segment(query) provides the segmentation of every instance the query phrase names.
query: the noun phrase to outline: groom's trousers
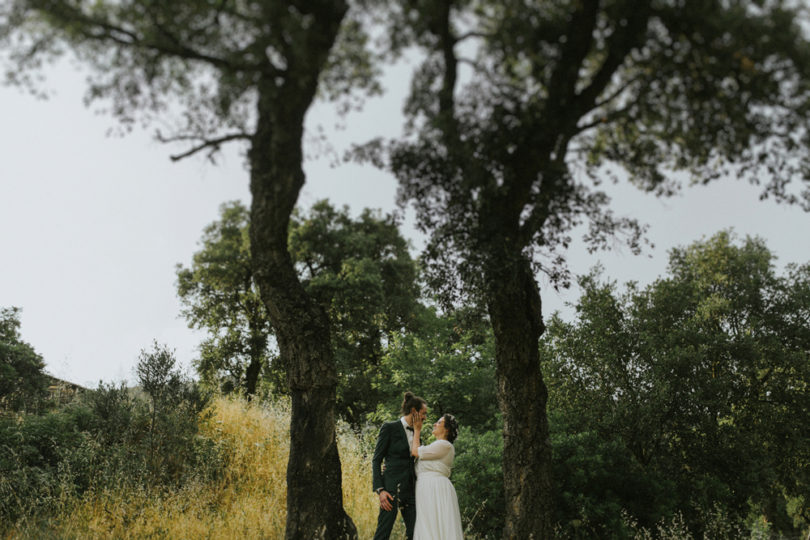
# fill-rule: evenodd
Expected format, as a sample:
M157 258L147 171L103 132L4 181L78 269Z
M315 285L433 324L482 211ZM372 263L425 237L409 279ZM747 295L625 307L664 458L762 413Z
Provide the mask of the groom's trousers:
M397 497L393 498L391 511L387 511L380 508L380 512L378 518L378 523L375 535L373 540L388 540L396 520L398 514L400 511L405 524L407 540L412 540L416 516L415 499L412 497L401 500Z

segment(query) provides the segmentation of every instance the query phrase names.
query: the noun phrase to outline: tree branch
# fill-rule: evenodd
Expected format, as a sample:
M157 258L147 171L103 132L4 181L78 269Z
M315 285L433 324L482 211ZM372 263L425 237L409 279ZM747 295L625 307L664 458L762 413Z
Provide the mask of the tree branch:
M583 63L591 49L593 41L593 33L596 26L599 4L599 0L580 0L571 18L562 52L549 80L548 89L548 98L544 117L552 118L551 111L565 111L574 99L577 80Z
M476 31L469 31L463 34L462 34L455 39L456 43L459 43L468 39L472 38L476 38L485 39L495 37L494 35L482 32Z
M578 134L603 124L610 123L623 116L632 108L633 104L631 103L624 107L614 110L602 115L598 115L598 117L592 121L584 124L576 125L576 133Z
M156 136L157 140L162 143L168 143L186 141L202 140L201 143L180 154L170 155L171 161L178 161L191 156L205 149L210 148L209 159L211 159L214 153L219 150L222 144L235 140L249 140L252 138L250 134L243 132L239 132L226 135L213 139L204 139L197 136L185 135L170 137L164 137L158 132Z
M38 8L45 14L58 17L66 25L78 24L78 35L87 39L99 41L111 41L117 44L129 47L139 47L161 54L205 62L217 68L232 71L249 71L259 69L259 65L237 63L230 60L198 51L182 43L161 24L155 19L154 15L150 10L150 18L158 31L167 39L168 43L163 43L153 40L146 40L133 29L129 29L113 23L106 19L87 15L79 9L66 7L64 11L58 12L44 8Z
M454 144L457 139L457 127L455 121L455 102L454 95L457 78L457 69L458 61L456 57L454 48L457 40L452 34L450 18L453 0L444 0L441 6L437 28L444 61L444 68L442 86L439 92L439 109L440 119L444 127L445 135L450 138L450 143Z
M543 168L542 191L531 212L519 229L519 240L523 246L528 245L535 233L540 231L551 213L551 209L556 197L560 192L564 173L565 160L568 154L567 150L571 137L563 137L559 142L554 160L548 160Z
M628 15L623 32L617 27L609 39L607 56L587 87L576 96L576 109L580 112L580 117L593 108L598 98L610 82L614 74L624 62L631 50L639 45L643 39L650 13L650 1L638 2L634 1L628 7ZM620 94L627 85L622 85L619 90ZM621 21L616 21L618 27ZM632 77L628 84L633 81Z

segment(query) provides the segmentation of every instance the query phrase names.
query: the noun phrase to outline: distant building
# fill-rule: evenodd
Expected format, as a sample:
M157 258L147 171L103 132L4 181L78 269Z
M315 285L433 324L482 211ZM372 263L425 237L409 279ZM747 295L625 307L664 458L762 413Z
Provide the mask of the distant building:
M69 402L78 395L87 391L88 389L77 384L46 374L48 381L48 388L49 398L55 403L61 405Z

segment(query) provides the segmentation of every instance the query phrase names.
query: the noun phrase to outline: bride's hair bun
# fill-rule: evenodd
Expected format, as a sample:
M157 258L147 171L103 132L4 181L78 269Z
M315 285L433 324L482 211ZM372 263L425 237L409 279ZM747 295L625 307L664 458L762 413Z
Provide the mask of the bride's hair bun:
M447 438L448 442L453 443L456 439L458 435L459 426L457 420L452 414L447 413L443 415L444 423L444 427L447 432Z

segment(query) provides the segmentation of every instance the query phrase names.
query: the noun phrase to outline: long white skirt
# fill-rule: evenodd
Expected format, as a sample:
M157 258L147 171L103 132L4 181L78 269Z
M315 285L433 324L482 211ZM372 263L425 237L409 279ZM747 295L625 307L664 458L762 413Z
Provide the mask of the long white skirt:
M416 506L416 519L413 540L459 540L463 539L463 533L456 491L449 478L439 473L430 471L425 471L420 473L417 479L415 490Z

